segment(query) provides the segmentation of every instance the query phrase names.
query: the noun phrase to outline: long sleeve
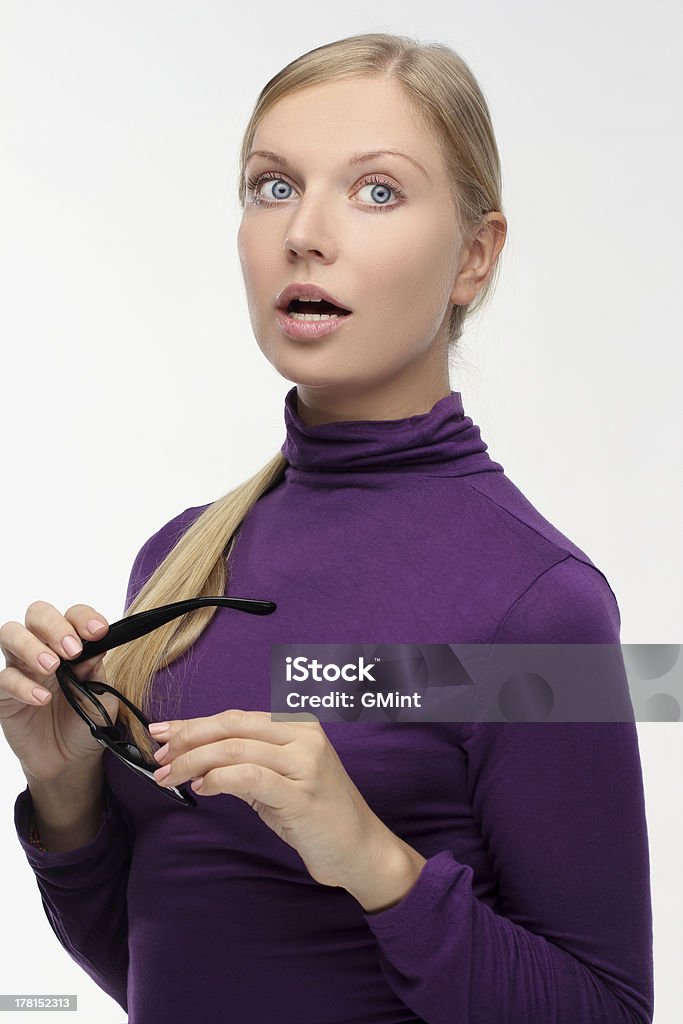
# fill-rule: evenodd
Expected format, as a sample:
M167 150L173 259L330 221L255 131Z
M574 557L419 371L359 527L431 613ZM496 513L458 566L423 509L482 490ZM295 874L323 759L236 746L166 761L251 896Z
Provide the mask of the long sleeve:
M28 840L33 807L30 791L27 786L15 801L14 818L16 831L29 863L34 872L46 916L58 940L76 963L125 1010L127 1010L127 974L128 966L126 890L130 860L131 839L123 812L110 790L106 787L105 810L98 834L91 843L67 852L39 851Z
M28 785L15 801L14 818L16 833L35 876L47 918L60 943L77 964L126 1011L127 1006L128 942L127 889L133 837L129 819L107 782L105 773L105 807L99 830L92 842L68 851L41 851L30 843L29 836L34 807ZM135 558L128 585L125 605L126 609L143 583L143 567L149 539Z
M474 815L487 845L497 884L496 910L473 895L473 870L446 849L429 858L412 889L401 902L383 912L363 916L377 940L382 971L398 996L428 1024L645 1024L653 1019L652 921L647 830L636 722L474 722L464 724L462 738L467 756L468 787ZM543 572L509 609L496 634L495 643L619 644L619 616L616 601L600 571L570 556Z

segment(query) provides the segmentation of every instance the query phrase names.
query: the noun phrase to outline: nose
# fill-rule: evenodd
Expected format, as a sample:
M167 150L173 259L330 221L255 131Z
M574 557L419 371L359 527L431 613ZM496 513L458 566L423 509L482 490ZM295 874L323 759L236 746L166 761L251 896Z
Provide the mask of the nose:
M307 247L305 242L296 239L290 234L285 240L284 247L287 254L292 252L299 255L309 251L319 257L323 255L320 249Z
M320 259L330 259L334 257L338 247L329 229L330 221L329 211L325 212L324 204L316 206L308 197L308 201L303 200L289 222L287 234L284 243L284 247L286 255L294 254L300 256L311 254Z

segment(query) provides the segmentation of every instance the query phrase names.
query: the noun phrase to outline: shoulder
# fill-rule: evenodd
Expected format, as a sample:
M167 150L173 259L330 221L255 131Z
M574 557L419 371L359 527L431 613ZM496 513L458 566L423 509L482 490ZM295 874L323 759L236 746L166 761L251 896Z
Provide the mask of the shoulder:
M608 578L583 549L549 520L503 472L471 474L457 479L458 493L454 498L452 481L435 478L432 487L423 489L435 507L443 508L448 542L440 548L443 577L471 581L470 591L474 605L485 610L485 636L497 643L613 643L622 625L617 600Z
M208 503L201 506L189 507L164 524L146 540L138 555L144 552L145 560L154 561L158 564L167 556L189 527L209 506Z
M512 573L505 591L505 613L499 624L495 642L563 643L591 643L614 642L620 632L621 618L616 596L606 575L582 548L543 515L519 488L503 473L478 475L467 481L481 504L479 515L482 522L497 522L496 529L511 552L509 557Z
M521 723L536 723L550 718L559 727L559 723L632 722L633 710L620 642L620 615L615 597L603 574L595 567L569 555L544 570L516 596L501 619L485 656L484 669L473 677L472 698L462 736L467 742L475 736L488 743L496 740L501 721L522 737L525 731ZM570 738L577 730L565 724ZM553 732L553 744L560 734Z
M501 523L506 523L508 531L514 531L526 549L544 551L554 550L559 555L571 554L577 559L591 565L591 559L574 541L560 530L554 523L547 519L511 479L503 473L477 475L466 479L470 488L477 496L480 509L488 508L490 516L496 516Z
M516 596L502 618L495 635L494 643L573 643L596 644L618 642L620 629L620 614L616 597L605 576L595 565L570 554L543 571Z
M165 523L146 540L139 549L134 559L129 579L125 604L127 609L139 591L156 569L172 550L188 528L210 505L206 504L187 508Z

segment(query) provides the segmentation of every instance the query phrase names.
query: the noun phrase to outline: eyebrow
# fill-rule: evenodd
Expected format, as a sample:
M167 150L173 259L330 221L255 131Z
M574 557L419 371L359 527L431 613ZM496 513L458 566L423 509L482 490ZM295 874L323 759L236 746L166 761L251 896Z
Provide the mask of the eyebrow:
M414 158L408 154L396 149L384 149L380 150L353 154L349 160L349 165L355 165L374 158L385 155L391 155L400 156L411 162L429 181L429 175L423 166ZM285 167L291 166L288 160L281 155L269 150L253 150L249 154L246 160L247 164L252 157L259 156L275 161Z

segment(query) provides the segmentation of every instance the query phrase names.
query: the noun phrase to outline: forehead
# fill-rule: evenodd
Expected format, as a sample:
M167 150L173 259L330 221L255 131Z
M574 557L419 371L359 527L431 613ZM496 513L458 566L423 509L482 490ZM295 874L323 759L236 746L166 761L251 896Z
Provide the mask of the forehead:
M428 170L438 162L439 152L430 132L416 113L409 107L406 95L399 86L385 78L362 78L313 85L280 99L266 113L257 127L253 139L251 149L283 151L315 154L323 146L351 154L362 151L397 149L412 153Z

